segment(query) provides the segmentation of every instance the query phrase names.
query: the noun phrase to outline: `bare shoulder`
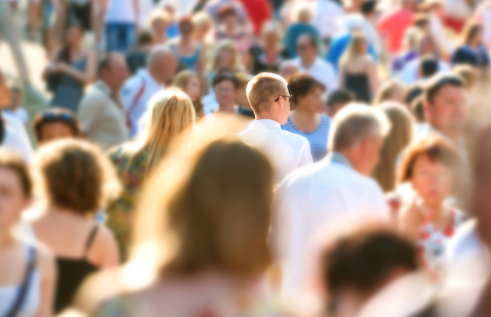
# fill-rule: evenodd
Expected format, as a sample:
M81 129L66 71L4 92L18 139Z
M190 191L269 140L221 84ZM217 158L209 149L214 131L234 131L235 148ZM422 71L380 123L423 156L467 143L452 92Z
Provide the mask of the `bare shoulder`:
M42 245L35 245L36 253L36 261L37 267L42 276L43 280L50 279L48 280L52 280L56 277L55 259L55 255L46 247Z
M112 232L104 225L98 224L97 232L94 238L88 254L88 258L94 263L103 268L112 267L119 263L119 253L116 241Z
M413 201L411 203L404 205L401 207L398 219L399 228L404 232L408 234L413 237L415 237L418 229L423 221L421 213L419 209Z

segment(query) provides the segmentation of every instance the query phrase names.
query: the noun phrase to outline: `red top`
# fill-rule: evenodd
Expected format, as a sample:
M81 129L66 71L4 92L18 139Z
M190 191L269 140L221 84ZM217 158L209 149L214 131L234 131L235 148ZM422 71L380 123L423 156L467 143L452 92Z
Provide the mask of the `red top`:
M268 0L236 0L241 2L243 6L246 10L249 17L253 25L255 34L259 34L264 22L272 19L272 11Z
M413 17L413 12L404 8L400 8L383 15L378 24L378 28L382 38L386 38L387 42L387 47L389 51L395 54L400 51L402 45L402 41L406 30L412 23Z

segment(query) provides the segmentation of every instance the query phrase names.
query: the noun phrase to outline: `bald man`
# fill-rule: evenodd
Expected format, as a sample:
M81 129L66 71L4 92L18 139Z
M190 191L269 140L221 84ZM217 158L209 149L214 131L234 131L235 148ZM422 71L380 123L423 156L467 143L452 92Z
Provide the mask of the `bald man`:
M148 106L148 102L156 93L165 88L165 86L170 84L178 68L178 62L174 54L167 46L160 45L153 47L148 56L147 69L141 69L132 77L126 81L121 91L122 101L128 119L128 123L131 137L135 137L141 129L140 120L143 115L146 111Z

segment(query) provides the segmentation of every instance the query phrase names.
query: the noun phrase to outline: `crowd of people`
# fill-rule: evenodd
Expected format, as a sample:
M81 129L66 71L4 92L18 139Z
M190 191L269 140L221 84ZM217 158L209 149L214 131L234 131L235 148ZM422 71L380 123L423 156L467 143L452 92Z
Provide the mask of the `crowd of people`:
M93 316L161 316L206 317L257 316L352 317L359 316L472 317L491 316L491 263L487 252L491 245L491 64L491 0L160 0L9 0L0 2L0 34L14 47L21 80L12 80L0 72L0 315L10 317ZM15 39L15 16L26 14L25 38L45 48L46 60L42 77L50 107L34 112L26 107L25 91L32 88Z

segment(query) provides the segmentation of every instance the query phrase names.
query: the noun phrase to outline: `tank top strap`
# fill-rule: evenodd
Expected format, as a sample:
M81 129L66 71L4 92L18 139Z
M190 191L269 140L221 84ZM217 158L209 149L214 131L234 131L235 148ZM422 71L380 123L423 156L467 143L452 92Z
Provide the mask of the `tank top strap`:
M85 246L85 255L87 255L95 238L99 228L99 224L97 222L93 227L90 233Z

